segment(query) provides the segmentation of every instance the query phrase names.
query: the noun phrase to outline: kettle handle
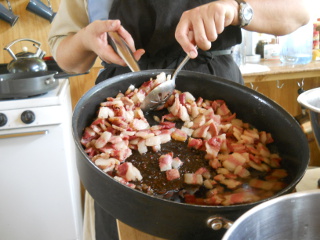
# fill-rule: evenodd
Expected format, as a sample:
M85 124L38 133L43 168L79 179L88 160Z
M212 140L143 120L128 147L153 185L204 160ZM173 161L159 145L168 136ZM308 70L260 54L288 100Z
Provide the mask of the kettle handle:
M34 43L33 45L37 48L39 49L41 45L41 43L31 39L25 38L21 39L18 39L11 42L6 46L5 45L4 50L7 50L14 60L17 60L17 57L16 56L10 48L13 45L19 42L24 41L29 41Z

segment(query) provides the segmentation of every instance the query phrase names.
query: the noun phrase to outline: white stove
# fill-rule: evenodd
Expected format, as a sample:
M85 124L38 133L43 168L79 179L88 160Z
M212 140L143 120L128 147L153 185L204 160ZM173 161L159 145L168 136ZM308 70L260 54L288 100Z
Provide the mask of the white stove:
M82 215L80 182L76 166L76 157L71 125L72 113L69 80L65 79L59 79L59 87L43 95L25 99L9 100L0 101L0 187L1 191L0 218L0 231L1 239L20 240L58 240L82 239Z
M51 91L42 95L23 99L0 100L0 130L10 130L18 128L26 128L50 124L56 124L62 121L62 117L58 110L62 107L65 96L69 90L69 83L67 79L60 79L58 87Z

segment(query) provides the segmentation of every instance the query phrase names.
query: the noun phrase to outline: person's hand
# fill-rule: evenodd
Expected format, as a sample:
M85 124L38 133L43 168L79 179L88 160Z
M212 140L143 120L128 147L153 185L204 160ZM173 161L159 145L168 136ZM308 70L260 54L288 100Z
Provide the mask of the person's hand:
M211 48L211 42L215 41L220 33L222 33L225 27L231 25L238 25L238 4L236 1L224 0L220 0L203 5L187 11L183 13L177 26L175 34L176 39L179 43L185 52L192 58L197 57L197 51L195 47L196 46L203 50L207 50Z
M98 20L91 23L84 29L83 38L82 42L84 47L89 51L93 52L104 61L108 63L114 63L119 65L126 66L126 64L118 54L113 50L112 46L108 43L107 36L107 32L117 31L119 34L125 41L128 45L132 51L136 60L139 60L145 51L142 49L136 50L135 48L134 41L129 32L124 29L119 20L108 20L102 21Z

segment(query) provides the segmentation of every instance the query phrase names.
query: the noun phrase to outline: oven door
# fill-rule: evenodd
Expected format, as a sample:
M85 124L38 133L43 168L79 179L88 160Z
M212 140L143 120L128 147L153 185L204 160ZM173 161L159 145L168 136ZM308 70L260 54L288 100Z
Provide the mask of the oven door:
M20 129L13 129L4 131L0 131L0 187L1 191L0 218L0 230L2 239L19 240L23 239L26 240L55 240L80 239L81 216L79 216L80 183L77 175L74 157L74 147L71 134L68 124L61 123L53 125Z

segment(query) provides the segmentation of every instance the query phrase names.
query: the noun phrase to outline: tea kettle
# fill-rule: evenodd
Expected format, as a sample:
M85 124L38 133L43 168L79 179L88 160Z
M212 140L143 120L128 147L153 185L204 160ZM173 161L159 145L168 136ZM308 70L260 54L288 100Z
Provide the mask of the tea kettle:
M12 57L13 59L7 66L7 70L11 73L28 72L32 72L47 71L47 66L45 62L42 58L44 57L45 53L44 51L40 49L41 43L31 39L23 38L24 39L19 39L14 41L10 43L5 47L4 46L4 50L7 50ZM22 48L23 52L18 52L20 53L14 54L13 51L9 48L13 45L22 41L27 41L32 42L34 47L36 48L36 53L28 52L27 46Z

